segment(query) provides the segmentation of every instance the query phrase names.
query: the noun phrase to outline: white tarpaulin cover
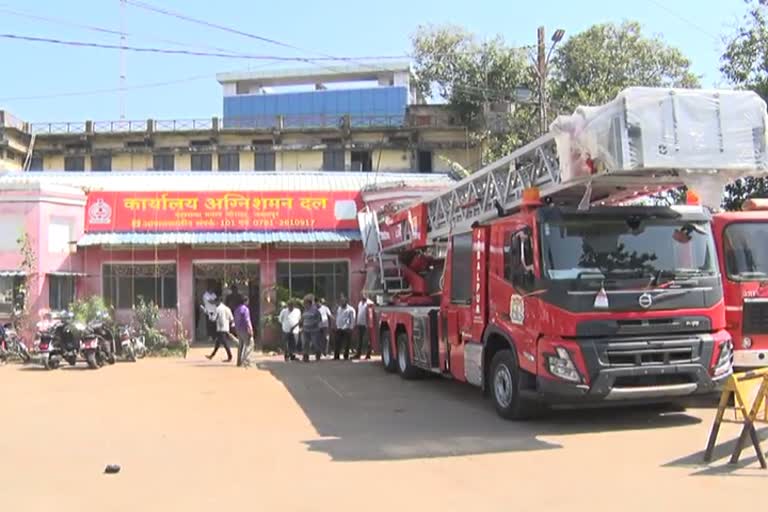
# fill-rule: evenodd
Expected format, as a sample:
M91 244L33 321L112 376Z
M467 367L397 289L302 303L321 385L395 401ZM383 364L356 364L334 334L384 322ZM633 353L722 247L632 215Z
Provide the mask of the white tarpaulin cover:
M764 174L768 168L766 157L766 127L768 119L765 102L756 94L750 91L650 88L635 87L624 90L610 103L597 107L578 107L572 116L559 116L550 127L555 135L563 182L597 173L613 173L662 170L679 170L682 182L695 188L707 206L719 206L725 184L739 177Z

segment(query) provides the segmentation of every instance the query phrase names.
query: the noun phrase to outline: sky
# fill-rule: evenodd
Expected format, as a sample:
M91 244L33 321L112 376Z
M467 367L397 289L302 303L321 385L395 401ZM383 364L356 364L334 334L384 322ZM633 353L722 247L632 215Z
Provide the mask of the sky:
M659 36L689 57L704 87L725 86L719 71L719 59L724 46L722 36L732 34L748 7L743 0L505 0L357 0L296 0L285 2L263 2L240 0L195 1L183 0L132 0L121 10L120 0L0 0L0 34L120 45L119 30L128 34L126 45L178 50L305 58L323 56L354 57L406 55L410 48L410 37L419 25L448 23L460 25L482 37L502 36L509 45L534 45L538 25L545 25L548 35L562 27L571 36L596 23L635 20L642 24L645 34ZM0 37L0 108L28 121L118 120L123 112L126 119L191 119L222 115L221 87L215 78L217 72L251 69L275 69L314 66L303 62L279 63L261 60L127 52L125 62L127 92L119 94L121 62L119 50L55 45ZM273 43L185 21L177 17L155 13L133 4L149 5L267 39Z

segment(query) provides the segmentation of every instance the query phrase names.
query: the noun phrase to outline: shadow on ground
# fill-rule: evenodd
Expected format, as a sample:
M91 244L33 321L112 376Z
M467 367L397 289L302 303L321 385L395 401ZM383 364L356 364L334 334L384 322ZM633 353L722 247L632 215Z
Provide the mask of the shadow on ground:
M677 427L699 423L701 419L685 414L681 408L659 407L645 407L577 410L552 412L534 421L512 422L499 418L488 400L484 400L479 390L467 385L439 378L430 378L417 381L405 381L394 375L386 374L377 363L315 362L307 364L268 360L259 362L258 367L269 372L284 385L303 410L321 437L307 442L310 450L329 454L334 461L393 460L554 449L561 445L544 441L540 437L572 434Z

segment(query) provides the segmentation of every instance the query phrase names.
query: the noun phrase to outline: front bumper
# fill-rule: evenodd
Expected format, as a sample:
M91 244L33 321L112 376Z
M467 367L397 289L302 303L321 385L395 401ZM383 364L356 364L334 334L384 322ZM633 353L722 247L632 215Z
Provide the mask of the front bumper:
M549 403L556 404L591 402L636 401L665 401L671 398L694 395L716 393L730 373L725 374L713 380L706 369L699 365L680 365L670 367L604 370L592 385L578 385L543 377L537 377L537 394L539 399ZM617 378L634 378L650 379L658 377L660 383L655 385L626 386L617 384ZM679 382L673 382L670 376L674 376Z
M751 350L743 349L734 350L734 368L755 368L768 366L768 350L750 349Z
M539 400L554 404L593 402L625 402L640 401L645 402L664 401L677 397L715 393L731 373L731 368L716 377L712 377L709 369L714 356L719 355L719 343L727 342L730 348L729 336L722 331L715 334L684 335L679 337L618 338L582 339L572 344L570 350L578 349L583 357L582 375L586 372L588 383L576 384L555 377L544 371L537 376L535 392Z

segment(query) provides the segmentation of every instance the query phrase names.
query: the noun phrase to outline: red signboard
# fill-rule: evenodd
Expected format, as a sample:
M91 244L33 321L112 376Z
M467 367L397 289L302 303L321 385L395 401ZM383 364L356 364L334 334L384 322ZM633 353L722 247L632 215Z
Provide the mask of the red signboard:
M85 232L235 231L270 230L336 230L359 229L356 215L361 205L360 193L356 191L298 192L103 192L95 191L88 194L85 222Z

